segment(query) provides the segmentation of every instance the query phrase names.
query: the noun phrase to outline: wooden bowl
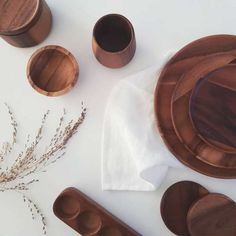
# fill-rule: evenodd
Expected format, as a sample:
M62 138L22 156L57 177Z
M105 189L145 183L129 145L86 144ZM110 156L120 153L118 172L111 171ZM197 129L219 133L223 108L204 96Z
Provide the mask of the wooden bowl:
M52 15L50 10L45 0L10 0L6 1L2 0L0 2L0 36L6 41L10 44L17 47L30 47L38 44L44 40L48 35L50 33L52 24Z
M136 47L135 35L133 27L131 23L128 19L121 15L117 14L108 14L99 19L95 25L93 31L93 35L92 46L94 54L98 61L105 66L111 68L119 68L124 66L130 62L133 57L135 53Z
M64 94L73 88L73 87L77 81L79 73L79 67L77 62L73 55L69 51L59 46L48 46L38 49L31 57L28 63L27 70L27 76L30 83L33 88L38 92L44 95L51 96L58 96Z

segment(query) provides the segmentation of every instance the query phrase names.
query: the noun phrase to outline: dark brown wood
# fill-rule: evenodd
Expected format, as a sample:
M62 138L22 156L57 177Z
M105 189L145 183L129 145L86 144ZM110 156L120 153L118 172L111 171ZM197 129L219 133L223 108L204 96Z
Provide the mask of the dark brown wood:
M166 145L176 158L189 167L203 174L220 178L236 178L236 170L229 168L222 168L214 166L204 162L196 157L196 155L188 149L183 144L178 137L175 131L171 115L171 98L177 84L183 74L188 71L204 58L209 55L221 52L229 52L236 49L236 37L232 35L215 35L199 39L186 46L182 49L173 57L172 57L163 70L159 78L155 92L154 106L158 127L161 135Z
M127 225L114 216L102 207L88 197L80 191L74 188L67 188L61 193L55 201L53 207L54 214L65 223L82 235L88 235L111 236L136 236L140 235Z
M235 153L236 149L236 77L236 65L228 65L216 70L206 76L199 81L193 91L190 101L190 116L194 126L198 132L199 136L208 144L213 146L224 152L230 152ZM235 157L236 160L236 154Z
M124 66L130 62L133 57L135 53L136 47L135 35L133 27L129 20L123 16L118 14L110 14L104 16L98 20L94 27L93 31L93 35L92 46L94 54L98 61L105 66L111 68L119 68Z
M77 81L79 73L79 69L78 64L76 60L72 54L64 48L57 46L51 45L53 46L48 46L38 49L31 57L28 63L27 70L27 76L30 83L33 88L38 92L44 95L51 96L58 96L63 94L67 92L72 89Z
M171 112L173 124L177 135L179 139L187 149L193 153L196 157L205 162L215 166L226 168L236 168L236 155L229 154L222 151L206 143L200 138L199 134L192 124L189 112L189 102L192 91L199 80L210 72L235 60L236 56L235 51L230 51L230 53L219 53L207 56L199 62L188 71L184 74L178 82L172 95Z
M188 236L189 234L186 219L187 221L187 214L190 207L193 203L209 193L207 189L198 184L194 182L188 181L183 181L176 183L169 187L164 194L161 201L161 214L162 218L168 229L176 235L183 236Z
M212 193L204 197L199 200L194 204L192 206L189 211L187 216L188 228L191 236L236 236L236 205L234 201L227 197L221 194Z
M44 40L47 36L51 30L52 18L51 12L45 0L0 0L0 34L3 39L12 45L18 47L30 47L38 44Z

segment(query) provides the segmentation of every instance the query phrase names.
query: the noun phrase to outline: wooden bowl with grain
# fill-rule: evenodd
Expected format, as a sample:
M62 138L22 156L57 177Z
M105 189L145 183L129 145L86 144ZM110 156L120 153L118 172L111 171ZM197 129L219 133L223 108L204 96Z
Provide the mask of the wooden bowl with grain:
M64 94L73 88L76 83L78 79L79 71L79 66L75 58L69 51L62 47L54 45L50 45L39 49L32 55L28 63L27 68L27 76L30 83L33 88L38 92L44 95L49 96L58 96Z

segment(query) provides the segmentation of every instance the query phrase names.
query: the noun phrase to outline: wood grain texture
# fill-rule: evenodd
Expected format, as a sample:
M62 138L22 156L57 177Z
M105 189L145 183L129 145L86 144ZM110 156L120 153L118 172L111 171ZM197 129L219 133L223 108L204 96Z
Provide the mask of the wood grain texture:
M119 68L124 66L130 62L134 55L136 50L136 44L134 28L129 20L123 16L118 14L108 14L99 19L95 25L93 31L92 48L95 56L100 63L105 66L111 68Z
M33 88L38 92L44 95L51 96L58 96L63 94L67 92L74 87L77 81L79 73L79 69L77 61L71 53L65 49L59 46L47 46L37 50L31 57L28 63L27 70L27 76L30 83Z
M77 189L73 188L67 188L58 196L54 203L53 208L54 214L66 224L82 235L87 235L110 236L137 236L141 234L139 234L123 222L114 216L110 213Z
M199 80L210 72L216 69L234 61L236 57L235 51L230 51L230 53L219 53L207 56L199 62L188 71L184 74L178 82L172 95L171 112L174 127L177 135L179 139L187 149L197 156L196 157L205 162L218 167L229 168L236 168L236 155L225 153L224 151L217 149L211 145L207 144L201 137L196 129L194 129L189 112L189 103L191 94Z
M189 181L183 181L176 183L168 188L164 194L161 201L161 215L164 222L170 231L176 235L183 236L188 236L189 234L187 224L187 214L190 207L194 202L198 200L202 197L208 194L208 190L196 183Z
M227 197L221 194L212 193L204 197L199 200L194 204L192 206L189 211L187 216L188 228L191 236L236 236L236 205L234 201Z
M44 0L0 0L0 34L2 38L12 45L18 47L28 47L36 45L43 41L48 35L51 29L52 21L52 17L51 12L48 6Z
M236 178L236 169L217 167L204 162L196 157L196 155L188 149L183 144L178 137L175 131L171 115L171 101L172 95L178 82L182 76L199 62L206 56L217 53L228 52L236 49L236 37L232 35L213 35L195 41L186 46L170 59L162 71L157 84L155 92L154 105L155 113L157 120L157 125L160 133L166 145L176 158L189 167L203 174L220 178Z
M236 77L236 65L228 65L214 71L201 79L194 89L190 101L190 116L197 131L201 138L205 140L208 144L218 148L220 150L226 152L231 152L235 153L236 149ZM235 157L236 160L236 154Z

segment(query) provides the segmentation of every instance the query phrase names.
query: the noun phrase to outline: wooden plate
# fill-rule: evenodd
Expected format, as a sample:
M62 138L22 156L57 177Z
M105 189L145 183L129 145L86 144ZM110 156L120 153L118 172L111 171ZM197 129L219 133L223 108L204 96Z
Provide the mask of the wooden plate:
M208 190L196 183L189 181L182 181L177 183L176 183L169 187L164 194L161 201L161 215L164 222L170 231L176 235L183 236L188 236L189 234L186 219L187 221L187 214L190 207L194 202L198 200L202 197L208 194Z
M194 127L192 124L189 112L189 103L191 94L199 80L210 72L230 63L235 60L236 56L235 51L231 51L230 53L219 53L207 56L201 61L194 66L181 77L176 86L172 95L171 112L173 123L176 133L180 140L186 148L190 150L196 157L205 162L218 167L229 168L236 168L236 154L231 154L225 153L225 150L216 149L213 145L210 145L203 140L199 134L198 129L194 129ZM208 131L205 125L205 131L209 132ZM227 120L225 124L227 127ZM213 120L211 123L215 122Z
M203 174L220 178L236 178L236 171L235 169L215 167L200 160L181 143L174 129L174 128L171 116L171 98L177 83L183 74L207 56L215 53L224 52L229 52L236 49L236 36L230 35L217 35L213 36L209 36L195 41L186 46L182 49L173 57L172 57L163 70L158 81L155 92L155 99L154 107L159 130L165 143L169 149L177 159L187 166Z
M190 101L190 117L192 121L194 126L198 132L199 136L207 143L212 146L217 148L222 151L227 152L235 153L236 151L236 79L236 65L229 65L214 71L208 75L201 79L193 91Z
M189 231L191 236L236 236L236 205L234 201L224 195L220 194L212 193L214 194L209 194L199 200L194 204L193 204L188 213L187 218L187 222Z

